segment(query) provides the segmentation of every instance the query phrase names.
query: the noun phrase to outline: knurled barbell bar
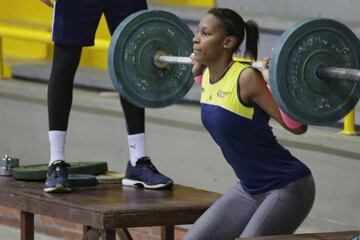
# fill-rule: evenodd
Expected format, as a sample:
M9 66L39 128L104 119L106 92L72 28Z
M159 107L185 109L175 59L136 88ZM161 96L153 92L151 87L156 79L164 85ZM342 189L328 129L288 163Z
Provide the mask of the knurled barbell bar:
M277 42L270 61L269 72L271 89L276 101L283 111L293 118L305 123L318 125L339 120L354 108L360 97L360 63L360 41L348 27L334 20L328 19L308 19L299 22L281 35ZM168 106L178 101L186 94L193 84L193 77L191 71L191 58L182 56L189 56L192 51L192 42L193 34L186 24L173 14L163 11L145 10L131 15L120 24L113 35L109 51L109 71L112 80L119 93L129 101L139 106L154 108ZM255 62L251 65L256 68L260 68L263 63Z
M154 64L159 68L164 68L168 66L168 63L175 64L192 64L192 61L190 57L171 56L165 55L167 53L160 51L154 54ZM260 69L263 68L263 63L261 62L247 62L254 68Z
M345 80L360 81L360 70L354 69L343 68L329 67L319 67L316 72L317 76L321 78L327 78L339 80ZM190 57L169 56L165 55L159 55L155 54L154 59L154 63L157 67L162 68L169 66L166 64L170 63L175 64L192 64L192 61ZM253 68L262 69L263 67L263 63L261 62L251 62L249 63Z

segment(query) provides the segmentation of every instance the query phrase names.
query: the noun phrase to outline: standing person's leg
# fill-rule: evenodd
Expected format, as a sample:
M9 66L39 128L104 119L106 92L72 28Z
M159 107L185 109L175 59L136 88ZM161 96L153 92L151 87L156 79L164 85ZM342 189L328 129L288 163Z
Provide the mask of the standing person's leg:
M270 191L267 196L258 208L242 233L240 237L252 237L264 235L292 234L301 224L311 210L315 196L315 184L312 176L308 176L300 179L282 188Z
M127 127L130 158L127 167L125 177L123 180L123 185L133 186L137 186L139 185L147 188L158 189L170 188L173 184L172 180L159 172L151 162L150 158L148 157L146 149L145 128L145 110L132 104L120 96L120 100L124 113ZM112 35L119 23L129 15L140 10L147 9L147 5L145 0L121 0L123 1L115 0L108 1L105 10L105 14L109 29Z
M48 88L48 106L49 128L50 156L48 175L44 188L45 192L67 192L71 191L68 179L67 164L65 160L64 150L69 117L72 103L73 85L74 78L80 59L82 46L87 46L93 44L95 32L101 15L102 7L100 0L76 1L58 0L55 5L54 11L53 28L53 39L55 43L52 68Z
M79 63L81 52L81 47L71 47L59 44L55 44L54 49L52 68L48 86L48 107L49 129L50 155L48 179L45 183L44 191L49 192L69 192L71 189L67 177L67 170L68 164L66 164L64 150L69 116L72 102L73 84L74 76Z

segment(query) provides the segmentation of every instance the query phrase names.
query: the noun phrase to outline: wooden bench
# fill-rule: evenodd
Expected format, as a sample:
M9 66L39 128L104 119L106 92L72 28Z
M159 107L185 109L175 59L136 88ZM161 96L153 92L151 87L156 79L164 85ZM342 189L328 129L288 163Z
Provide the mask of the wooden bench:
M246 238L242 238L242 240L351 240L353 236L359 233L360 233L359 231L343 231L341 232L334 232L318 233L304 234L284 235L268 236L258 237ZM356 238L352 240L356 240L360 239L360 238Z
M50 194L43 192L43 182L31 182L17 181L10 177L0 177L0 205L20 210L20 222L21 240L34 240L34 214L44 215L84 225L84 236L88 233L89 228L99 230L103 240L116 240L116 229L123 229L120 239L132 239L126 228L131 227L162 226L162 240L174 240L174 225L192 224L221 194L178 185L171 190L148 190L123 187L119 184L100 184L94 187L74 188L72 193L66 194ZM248 240L348 240L360 231L346 231L338 232L271 236L244 238Z
M90 227L99 230L103 240L115 240L116 236L116 229L125 228L124 234L130 239L132 238L126 230L129 227L162 226L162 239L170 240L174 239L174 225L188 224L192 224L214 201L220 197L220 194L183 186L176 184L172 190L151 190L137 189L129 187L124 187L120 184L99 184L93 187L79 188L73 189L72 193L66 194L50 194L43 192L43 183L39 182L30 182L18 181L11 177L0 177L0 205L20 210L20 222L21 240L34 240L34 213L77 223L84 225L84 234L86 234Z
M20 23L8 22L0 21L0 79L5 78L11 78L11 66L4 64L3 43L2 43L4 38L22 40L41 43L52 44L51 29L47 27L41 26L34 26L28 23ZM107 50L109 45L109 40L95 38L95 44L94 49Z

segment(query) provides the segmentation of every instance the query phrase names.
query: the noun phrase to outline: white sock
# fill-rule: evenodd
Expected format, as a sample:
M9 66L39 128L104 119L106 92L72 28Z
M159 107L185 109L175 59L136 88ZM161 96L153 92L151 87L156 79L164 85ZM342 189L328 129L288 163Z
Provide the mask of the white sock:
M64 152L66 135L66 131L49 131L49 135L50 149L50 156L49 167L54 161L59 160L65 160Z
M138 159L147 156L146 152L145 137L145 133L142 133L138 134L128 135L128 140L130 157L130 161L132 166L135 166Z

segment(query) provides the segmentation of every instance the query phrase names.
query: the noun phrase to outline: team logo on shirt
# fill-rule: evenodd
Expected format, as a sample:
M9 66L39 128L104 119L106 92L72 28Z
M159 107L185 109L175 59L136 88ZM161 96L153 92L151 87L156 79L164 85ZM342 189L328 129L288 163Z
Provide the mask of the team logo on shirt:
M224 91L221 89L219 89L217 93L217 96L221 98L222 98L227 95L231 93L231 91Z

